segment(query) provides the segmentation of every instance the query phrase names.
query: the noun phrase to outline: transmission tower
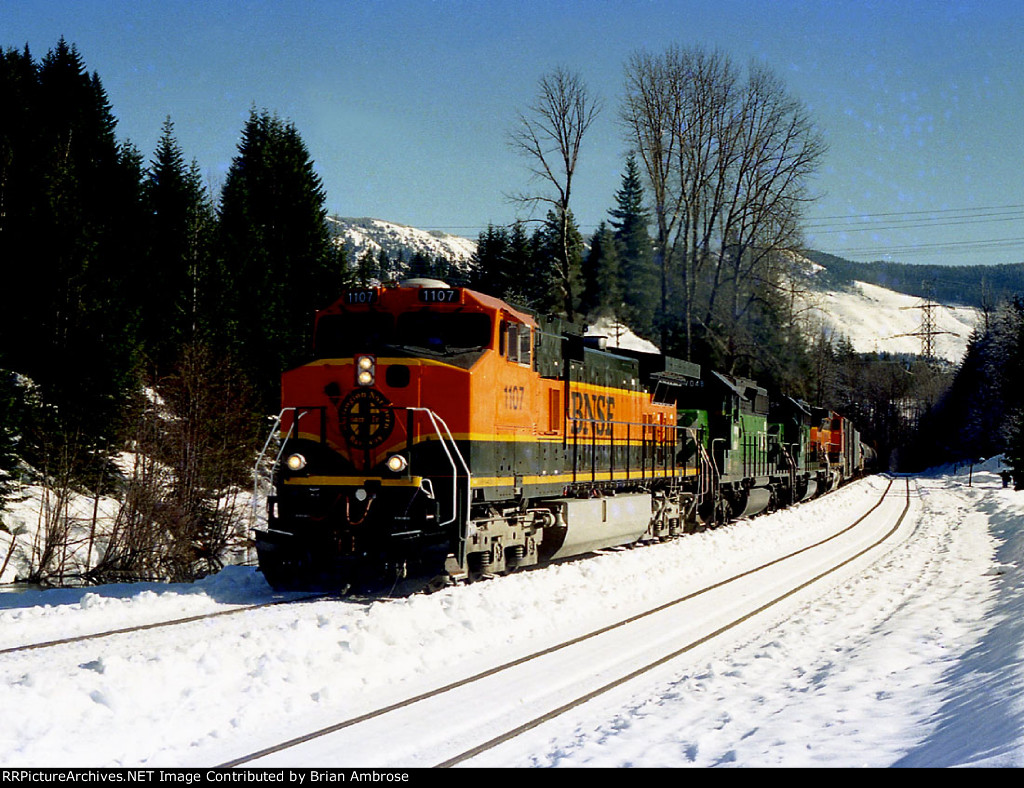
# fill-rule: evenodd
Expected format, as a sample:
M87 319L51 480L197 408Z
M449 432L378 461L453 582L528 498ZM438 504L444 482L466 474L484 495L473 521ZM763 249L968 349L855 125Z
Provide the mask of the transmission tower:
M935 309L941 305L925 297L919 304L911 307L901 307L901 309L920 309L922 313L922 321L919 331L896 335L898 337L914 336L920 337L922 346L922 356L929 362L935 359L934 341L936 336L944 334L956 335L952 332L940 330L936 327L935 316Z

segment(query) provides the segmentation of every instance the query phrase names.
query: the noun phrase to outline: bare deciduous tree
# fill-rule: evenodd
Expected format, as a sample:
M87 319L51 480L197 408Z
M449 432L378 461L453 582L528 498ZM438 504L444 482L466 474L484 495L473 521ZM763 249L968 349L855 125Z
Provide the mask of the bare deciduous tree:
M801 103L787 93L781 81L764 65L752 64L745 82L728 57L717 50L671 48L659 56L638 52L626 63L624 99L621 114L629 140L643 161L654 202L658 252L662 266L662 343L669 346L668 304L678 303L682 350L690 356L698 328L704 341L725 348L733 343L732 329L763 299L763 287L778 284L778 252L798 244L800 207L806 196L806 180L819 163L826 147Z
M132 459L125 471L121 506L110 531L102 541L99 559L86 575L93 583L137 579L190 581L220 569L232 552L241 552L247 537L246 508L239 495L247 483L255 443L254 396L249 384L235 367L199 343L184 347L174 373L160 381L156 389L139 401L132 437Z
M668 311L668 284L675 246L672 241L677 232L677 225L682 216L679 190L675 188L676 152L680 142L675 131L680 110L681 89L676 85L676 71L671 67L668 57L661 58L645 53L634 53L625 66L625 94L620 116L644 166L652 196L657 239L655 247L656 263L661 275L661 297L660 320L663 346L667 345L666 336L667 325L664 318Z
M569 222L570 198L583 138L601 110L601 101L592 96L580 75L560 67L539 79L536 99L526 110L518 113L516 124L509 134L509 145L531 161L531 171L535 177L553 187L554 195L539 195L521 196L515 199L529 203L549 203L558 219L561 242L559 279L566 313L570 319L574 316L574 299Z

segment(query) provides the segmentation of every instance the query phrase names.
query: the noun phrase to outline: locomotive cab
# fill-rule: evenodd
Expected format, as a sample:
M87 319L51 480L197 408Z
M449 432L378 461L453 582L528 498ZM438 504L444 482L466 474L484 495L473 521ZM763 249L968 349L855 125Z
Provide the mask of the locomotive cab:
M354 289L317 315L314 336L314 360L282 375L281 460L274 469L275 495L269 500L267 529L256 532L260 564L273 586L342 585L368 577L404 575L410 561L432 564L439 573L450 550L450 525L466 518L470 471L458 441L470 432L465 416L471 401L471 370L498 345L494 304L443 284L421 282L411 287Z

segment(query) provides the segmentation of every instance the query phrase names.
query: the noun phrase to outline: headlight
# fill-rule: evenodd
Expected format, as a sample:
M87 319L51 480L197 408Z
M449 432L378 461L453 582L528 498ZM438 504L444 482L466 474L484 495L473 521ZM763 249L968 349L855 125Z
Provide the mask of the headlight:
M408 462L405 456L399 454L395 454L388 458L386 464L389 470L395 473L402 473L408 466Z
M369 386L373 384L375 379L375 361L372 356L364 355L356 358L356 381L359 386Z
M297 453L289 456L286 460L286 464L290 471L297 472L303 470L307 465L307 459L302 455Z

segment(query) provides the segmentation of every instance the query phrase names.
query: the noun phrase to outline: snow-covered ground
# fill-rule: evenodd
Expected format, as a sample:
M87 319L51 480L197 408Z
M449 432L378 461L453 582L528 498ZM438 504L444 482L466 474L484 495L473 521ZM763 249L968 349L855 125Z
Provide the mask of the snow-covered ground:
M639 681L613 703L606 699L536 729L518 746L471 765L528 766L1024 766L1024 534L1024 494L1002 488L992 459L983 466L916 477L920 498L911 536L860 573L744 639L673 664L656 679ZM807 539L834 518L876 496L885 480L876 476L796 508L650 548L604 555L429 595L376 603L330 600L297 603L184 625L33 651L0 654L1 766L210 766L263 745L340 720L376 693L441 681L483 661L497 662L573 627L590 628L667 591ZM274 599L256 569L233 567L194 585L138 585L0 594L0 649ZM336 766L399 766L403 764L359 764L358 753L339 753Z
M606 348L613 353L616 348L630 349L648 353L660 353L659 349L652 343L636 335L625 325L609 318L601 318L596 323L587 327L586 336L603 337L606 341Z

